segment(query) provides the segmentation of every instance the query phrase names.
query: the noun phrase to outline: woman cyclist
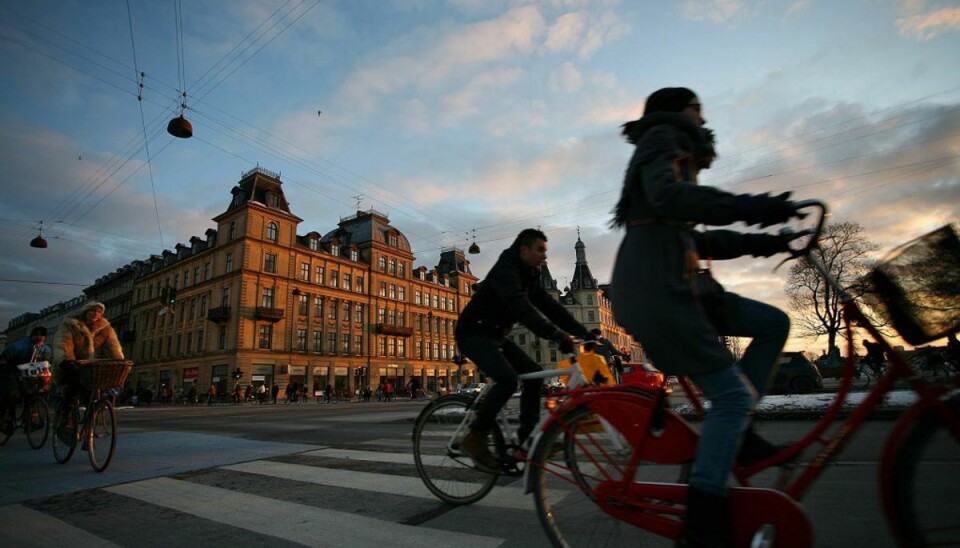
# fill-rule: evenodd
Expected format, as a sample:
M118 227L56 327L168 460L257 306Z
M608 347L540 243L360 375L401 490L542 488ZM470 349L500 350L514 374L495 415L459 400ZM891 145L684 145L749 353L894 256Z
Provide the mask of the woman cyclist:
M615 212L614 224L627 229L615 262L611 285L613 309L617 322L639 340L658 368L667 375L686 375L699 385L713 407L704 422L688 490L687 515L678 546L727 546L728 524L727 479L736 459L745 465L771 456L776 449L748 428L748 416L767 386L767 380L789 333L789 317L774 307L730 293L721 293L707 303L696 281L700 258L729 259L749 254L763 258L786 250L791 237L741 233L728 230L694 231L694 224L721 226L740 221L765 227L786 221L797 214L786 193L778 196L734 194L697 184L697 172L708 167L715 156L711 132L702 127L705 122L697 96L687 88L663 88L647 98L643 118L623 125L623 134L636 148L625 175L621 198ZM739 362L719 340L721 335L753 338Z

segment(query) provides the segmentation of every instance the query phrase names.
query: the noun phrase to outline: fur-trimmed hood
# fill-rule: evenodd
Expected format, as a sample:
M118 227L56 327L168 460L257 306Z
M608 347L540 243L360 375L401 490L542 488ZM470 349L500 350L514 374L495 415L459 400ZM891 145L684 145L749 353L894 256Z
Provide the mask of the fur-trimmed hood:
M65 320L58 335L58 342L56 346L58 353L57 360L76 360L101 358L124 359L123 352L116 334L109 321L104 318L99 318L92 326L88 326L81 317L70 317Z

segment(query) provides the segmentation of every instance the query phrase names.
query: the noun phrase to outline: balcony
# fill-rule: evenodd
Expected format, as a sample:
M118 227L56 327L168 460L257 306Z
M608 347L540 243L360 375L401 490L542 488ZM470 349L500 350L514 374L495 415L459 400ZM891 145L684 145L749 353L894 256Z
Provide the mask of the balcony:
M230 307L222 306L223 307L212 308L208 310L207 319L210 321L217 323L229 321L231 316L230 311Z
M376 333L379 334L409 337L413 335L413 327L401 326L393 324L381 323L376 323Z
M256 307L255 312L255 318L258 320L263 320L273 322L281 321L284 317L284 310L279 308Z

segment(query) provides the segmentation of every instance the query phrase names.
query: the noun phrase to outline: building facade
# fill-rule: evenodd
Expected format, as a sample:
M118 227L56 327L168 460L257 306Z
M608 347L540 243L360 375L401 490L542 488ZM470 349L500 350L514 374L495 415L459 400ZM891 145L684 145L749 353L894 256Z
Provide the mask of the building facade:
M293 382L318 392L330 384L341 398L353 395L358 388L390 383L400 390L415 376L431 392L475 380L474 366L460 363L453 336L456 319L469 299L476 280L461 249L443 249L437 268L416 267L408 239L389 223L387 215L371 210L343 218L329 233L296 233L302 220L291 212L278 175L258 167L245 174L232 192L232 199L226 211L214 219L218 226L185 246L143 262L133 286L130 323L137 336L131 356L136 363L131 377L139 388L155 390L164 385L204 391L212 384L220 391L232 390L236 383L284 387Z

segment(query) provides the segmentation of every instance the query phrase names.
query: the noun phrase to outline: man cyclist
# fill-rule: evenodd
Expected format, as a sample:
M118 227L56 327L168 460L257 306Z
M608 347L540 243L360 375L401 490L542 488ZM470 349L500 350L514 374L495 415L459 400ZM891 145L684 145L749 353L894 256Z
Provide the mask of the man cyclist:
M862 342L864 347L866 350L866 355L863 359L863 363L869 366L878 377L882 372L885 360L883 348L879 343L872 342L864 339Z
M461 314L456 329L455 338L462 353L474 362L481 372L495 381L461 445L479 467L497 470L500 464L488 449L487 437L494 425L496 416L512 395L518 383L518 374L540 371L541 367L506 336L517 321L527 327L537 336L557 343L561 352L570 353L574 350L574 337L590 338L588 330L544 290L540 278L540 268L547 259L547 236L537 229L524 229L508 249L504 250ZM521 396L518 440L521 445L529 436L538 422L542 380L524 380Z
M25 363L45 361L52 362L52 348L45 342L48 332L45 327L39 326L33 328L29 336L17 340L7 345L0 355L0 398L0 417L7 418L10 406L14 405L19 398L18 375L17 365ZM8 425L3 425L5 429Z

